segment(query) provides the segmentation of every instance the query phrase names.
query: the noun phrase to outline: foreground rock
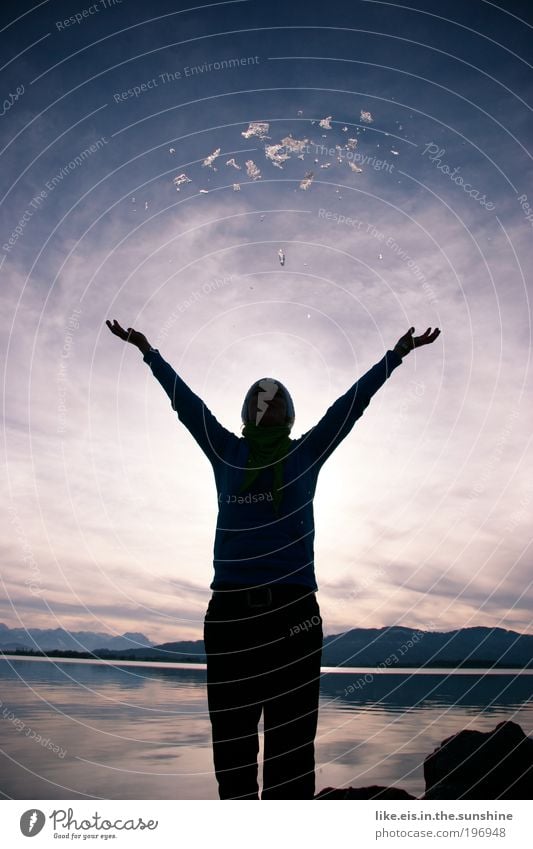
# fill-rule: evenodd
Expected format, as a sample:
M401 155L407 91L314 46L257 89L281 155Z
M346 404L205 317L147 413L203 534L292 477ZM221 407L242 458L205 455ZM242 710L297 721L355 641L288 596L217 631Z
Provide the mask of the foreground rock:
M463 730L444 740L424 761L424 774L426 790L422 800L449 799L492 800L533 799L533 740L526 736L520 725L509 720L498 724L491 732L481 732L473 730ZM368 799L385 799L412 800L417 798L401 788L372 785L368 787L325 788L316 795L314 799L340 799L345 800Z
M324 789L315 796L315 799L340 799L344 800L363 799L391 799L410 800L417 799L417 797L411 795L406 791L399 788L373 785L368 787L339 789L329 788Z
M498 724L493 731L486 733L473 730L464 730L444 740L424 761L424 774L426 785L425 799L533 799L533 740L529 739L518 724L508 721Z

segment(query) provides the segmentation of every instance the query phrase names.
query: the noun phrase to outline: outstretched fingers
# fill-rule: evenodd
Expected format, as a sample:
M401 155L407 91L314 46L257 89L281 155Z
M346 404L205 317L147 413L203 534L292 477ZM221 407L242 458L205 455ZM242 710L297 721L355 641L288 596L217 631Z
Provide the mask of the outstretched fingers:
M115 318L112 325L110 320L106 320L106 324L113 333L123 339L127 339L128 334L120 325Z
M415 340L415 345L420 345L432 343L440 334L440 328L435 328L432 332L430 327L420 336Z

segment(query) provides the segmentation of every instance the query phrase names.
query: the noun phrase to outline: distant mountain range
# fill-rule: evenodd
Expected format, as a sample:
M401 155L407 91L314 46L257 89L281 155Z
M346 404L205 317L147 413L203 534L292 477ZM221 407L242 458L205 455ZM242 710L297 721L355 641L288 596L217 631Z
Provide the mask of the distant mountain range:
M526 635L500 628L473 627L446 632L433 632L393 626L377 629L353 629L344 633L324 637L322 666L381 666L385 669L406 666L497 666L533 667L533 635ZM204 641L180 641L155 645L141 633L127 633L119 637L93 632L68 632L64 630L11 629L0 623L0 651L6 652L26 649L61 652L94 653L101 658L205 663Z
M24 648L28 648L38 651L62 650L84 652L97 650L103 648L116 651L120 651L140 647L150 647L155 645L141 633L129 632L119 636L113 636L109 634L89 631L69 631L62 629L9 628L4 624L0 622L0 650L11 651Z

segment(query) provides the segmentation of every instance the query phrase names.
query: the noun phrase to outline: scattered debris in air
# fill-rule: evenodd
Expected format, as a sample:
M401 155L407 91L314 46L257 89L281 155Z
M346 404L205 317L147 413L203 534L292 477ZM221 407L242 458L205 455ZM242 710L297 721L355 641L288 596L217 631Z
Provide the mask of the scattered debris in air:
M303 179L300 183L300 189L307 190L311 186L314 176L314 171L307 171Z
M279 249L278 254L279 259L281 266L284 266L285 262L285 255L282 249Z
M247 130L241 132L242 136L247 139L253 136L256 136L261 139L268 138L269 123L265 122L250 122L249 126Z
M263 144L265 157L277 168L283 169L286 162L292 158L306 160L311 150L308 138L294 138L291 133L275 143L267 143ZM314 165L325 171L337 163L341 165L345 159L351 171L357 174L364 170L352 160L356 158L347 152L357 149L359 136L365 133L365 127L344 124L339 130L344 134L355 131L356 137L344 137L346 141L342 144L335 144L335 156L326 161L315 152ZM246 139L255 137L261 140L272 140L269 135L270 123L265 121L252 121L240 135ZM236 157L225 160L225 166L240 170L246 170L247 177L254 181L262 179L261 170L252 159L246 160L243 166L237 163ZM308 169L294 191L309 189L314 181L314 171ZM221 148L217 148L203 160L202 166L217 171L214 162L220 156ZM340 128L332 126L333 119L331 115L310 122L326 131ZM184 185L193 181L184 173L172 178L177 191ZM360 122L367 125L375 122L371 111L360 109ZM241 191L241 182L231 182L233 191ZM390 154L397 156L401 155L399 150L391 147ZM281 264L285 264L285 255L281 250L279 256ZM176 147L168 147L169 154L176 154ZM199 193L206 194L211 190L199 188ZM297 114L300 118L304 113L304 109L298 109ZM144 209L148 211L149 203L144 202ZM311 142L318 148L319 140ZM337 190L338 200L343 199ZM395 125L403 129L397 120ZM135 196L130 200L135 205ZM322 138L328 138L327 134L322 134ZM235 175L239 181L243 177ZM208 176L207 183L212 182Z
M221 148L218 148L203 161L202 166L203 167L213 167L212 163L213 163L215 159L219 156ZM213 170L218 170L215 168L213 168Z
M173 181L177 191L180 191L180 186L184 184L192 182L191 178L188 178L184 172L174 178Z
M245 164L246 165L247 175L254 180L261 179L261 175L260 170L252 160L247 160Z

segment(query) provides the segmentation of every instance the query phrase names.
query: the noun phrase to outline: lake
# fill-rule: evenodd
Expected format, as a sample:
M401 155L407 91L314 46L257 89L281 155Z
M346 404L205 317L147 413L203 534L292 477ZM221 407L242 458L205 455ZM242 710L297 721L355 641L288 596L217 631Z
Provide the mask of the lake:
M9 658L0 659L0 799L218 799L212 764L210 729L205 686L204 665ZM464 728L486 731L505 719L519 723L528 736L533 732L533 670L388 670L323 668L321 699L316 745L317 791L327 786L398 785L417 797L424 793L423 760L443 739Z

